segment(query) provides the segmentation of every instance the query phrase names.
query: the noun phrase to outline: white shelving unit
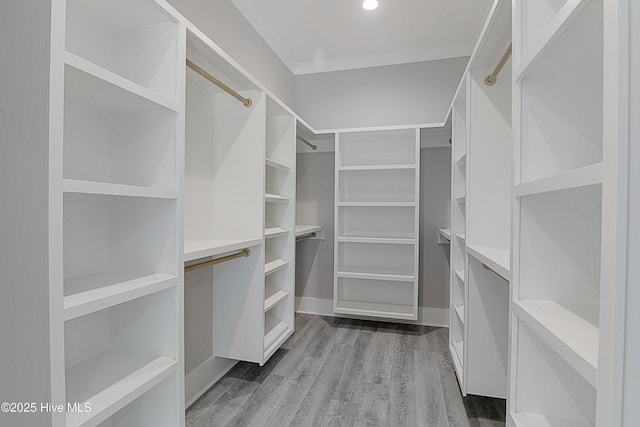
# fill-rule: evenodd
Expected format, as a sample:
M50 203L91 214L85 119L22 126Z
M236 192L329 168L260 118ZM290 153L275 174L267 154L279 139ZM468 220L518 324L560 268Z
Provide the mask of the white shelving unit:
M452 204L451 208L450 251L450 275L449 346L456 374L464 394L463 382L464 378L464 343L465 337L464 314L467 296L467 292L465 284L465 241L464 237L466 233L466 202L467 186L466 181L467 133L467 88L468 80L466 73L459 86L451 108L452 124L452 152L451 185Z
M270 98L267 103L265 174L265 256L264 279L264 322L262 356L260 364L264 364L294 331L295 301L295 213L296 173L296 119Z
M402 129L390 131L348 132L336 134L336 200L335 221L337 230L335 244L334 313L412 320L417 319L418 232L419 156L419 134L417 129Z
M140 426L184 426L182 338L182 305L183 299L181 189L183 94L180 83L183 78L185 28L179 25L171 12L152 0L119 1L71 0L53 3L52 21L51 74L51 93L50 178L50 258L51 402L90 402L91 411L52 414L53 426L98 425L123 426L135 419ZM156 416L148 416L149 407L157 408Z
M509 417L512 425L540 426L571 425L611 425L597 422L596 402L608 399L606 390L600 389L599 369L601 294L601 246L603 183L603 3L599 0L534 2L527 0L518 0L513 20L521 32L514 34L515 70L515 188L513 273Z
M453 156L452 161L452 234L454 238L451 245L450 350L463 395L472 394L504 398L507 394L509 282L510 276L510 240L512 175L511 166L513 147L511 132L511 61L507 62L494 85L485 84L485 79L492 71L511 41L511 6L509 1L495 0L491 8L451 107Z

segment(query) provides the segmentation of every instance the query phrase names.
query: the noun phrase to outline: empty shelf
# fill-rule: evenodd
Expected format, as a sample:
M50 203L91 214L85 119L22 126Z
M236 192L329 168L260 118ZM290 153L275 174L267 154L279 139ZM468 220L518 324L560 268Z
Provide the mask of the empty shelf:
M412 245L417 243L415 238L401 238L379 237L347 237L341 236L337 239L339 243L364 243L397 244L410 244Z
M462 204L462 203L466 203L466 195L461 195L463 196L456 197L456 202Z
M289 233L289 231L279 227L273 227L265 229L265 238L271 238L280 236L285 235Z
M514 302L512 307L515 314L526 324L548 345L553 349L588 382L595 387L597 383L599 328L595 324L598 318L598 305L573 305L566 307L557 303L548 301L519 300Z
M451 347L452 358L454 362L454 366L456 370L459 379L462 381L463 369L463 341L454 341Z
M579 168L549 177L525 183L515 186L515 196L519 197L536 194L554 191L564 190L598 184L602 184L602 163L595 164Z
M451 229L439 229L439 235L446 239L450 241L451 239Z
M281 259L280 258L276 258L265 263L265 275L268 275L285 267L289 264L289 262Z
M342 300L338 300L335 310L336 313L361 315L378 317L393 318L399 318L411 320L415 319L413 306L366 302Z
M337 277L342 278L367 279L376 280L382 280L399 281L412 282L416 279L413 271L388 269L368 268L340 267L337 272Z
M460 168L465 165L467 156L465 152L456 162L455 161L456 166Z
M302 225L296 224L295 227L295 233L296 237L297 237L315 232L317 233L322 231L323 230L323 226L319 225Z
M455 270L455 273L459 280L460 280L463 284L465 280L464 277L464 270Z
M264 310L265 312L269 310L275 306L289 295L289 292L280 289L273 285L266 283L265 286L265 295Z
M177 284L175 275L159 274L146 275L117 272L102 272L89 275L81 276L65 280L64 319L68 320L116 305L172 287Z
M413 164L391 164L389 165L369 165L347 166L343 166L338 169L341 171L357 171L378 170L388 170L411 169L415 169L417 165Z
M107 351L66 370L66 401L71 402L91 402L91 412L67 412L67 426L73 426L83 425L91 421L96 424L106 419L176 371L178 366L177 361L166 357L148 357L116 351Z
M458 233L456 234L456 238L457 238L463 242L464 242L466 238L466 234L464 233Z
M283 164L267 158L266 161L266 166L278 169L287 171L291 169L290 167Z
M264 350L267 351L275 344L279 338L283 336L287 332L288 326L286 322L280 321L277 317L267 313L265 315L265 329L264 346Z
M73 193L118 196L122 196L148 198L177 199L179 194L176 190L151 187L147 187L91 181L78 180L74 179L63 179L63 191L69 193Z
M454 309L457 315L463 324L464 324L464 306L454 306Z
M496 273L509 282L511 278L510 269L510 251L507 249L495 248L476 246L471 246L467 245L467 253L475 258L482 263L483 263Z
M373 202L339 202L337 206L346 207L415 207L415 202L377 202L371 201Z
M275 194L266 193L265 196L265 200L266 202L275 203L285 203L290 201L290 199L288 198L283 197L279 195Z
M184 242L184 262L209 257L256 246L262 243L263 239L261 238L252 238L248 239L209 240L188 240Z

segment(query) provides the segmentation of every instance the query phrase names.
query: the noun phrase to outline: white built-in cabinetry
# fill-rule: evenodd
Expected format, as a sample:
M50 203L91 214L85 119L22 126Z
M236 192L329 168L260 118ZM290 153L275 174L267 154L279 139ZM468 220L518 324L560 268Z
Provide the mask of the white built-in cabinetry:
M515 2L514 24L518 31L514 33L515 73L514 121L515 125L515 185L513 274L509 418L512 425L527 426L596 425L596 405L602 399L607 401L610 391L599 387L599 362L608 360L599 358L599 350L609 350L600 345L599 319L601 314L601 244L603 185L603 0L565 1L541 1L521 0Z
M509 294L511 226L512 172L513 139L511 129L511 61L508 61L492 85L484 82L511 43L511 5L509 1L495 0L459 87L452 106L452 229L450 291L450 350L463 395L472 394L505 398L507 394Z
M296 175L295 167L296 161L296 119L269 98L267 105L266 139L265 212L265 253L264 284L264 325L261 363L265 362L294 331L295 251L295 213Z
M339 314L359 315L410 320L417 320L418 259L419 129L412 128L396 130L336 133L335 239L334 311Z
M187 58L206 73L222 81L252 103L248 106L223 91L199 74L191 70L187 71L184 211L185 221L184 262L190 271L185 275L185 343L186 401L191 404L229 369L237 359L264 364L291 334L294 328L295 174L295 117L273 100L217 53L210 40L190 28L187 37ZM243 256L200 268L203 263L245 252Z
M50 179L50 264L51 398L54 403L90 403L90 411L74 411L52 415L53 425L174 426L183 424L182 306L183 288L182 258L181 175L184 106L182 90L185 30L167 10L150 0L121 1L67 0L52 3Z

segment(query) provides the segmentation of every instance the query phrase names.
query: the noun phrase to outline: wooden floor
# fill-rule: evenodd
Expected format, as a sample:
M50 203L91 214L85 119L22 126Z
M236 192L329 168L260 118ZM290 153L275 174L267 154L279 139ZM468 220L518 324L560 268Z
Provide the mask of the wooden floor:
M240 362L214 386L189 408L186 419L188 427L205 426L423 426L504 426L505 400L474 397L462 398L448 351L448 329L326 317L298 314L296 318L296 332L272 357L263 367L250 363Z

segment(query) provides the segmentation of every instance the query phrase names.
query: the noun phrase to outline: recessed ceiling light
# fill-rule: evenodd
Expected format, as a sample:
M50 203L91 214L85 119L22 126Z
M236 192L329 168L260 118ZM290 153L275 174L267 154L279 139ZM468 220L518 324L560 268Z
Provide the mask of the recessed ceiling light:
M365 10L373 10L377 8L378 6L378 1L376 0L364 0L363 5L362 5Z

